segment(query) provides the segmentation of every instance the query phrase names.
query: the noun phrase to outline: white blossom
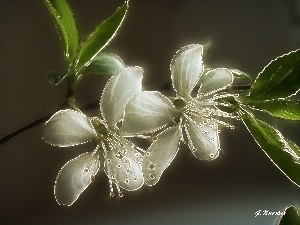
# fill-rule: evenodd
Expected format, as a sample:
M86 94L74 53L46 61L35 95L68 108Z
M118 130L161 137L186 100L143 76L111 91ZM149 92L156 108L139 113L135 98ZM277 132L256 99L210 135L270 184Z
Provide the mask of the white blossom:
M122 196L121 189L132 191L139 189L144 182L141 164L142 160L141 150L132 143L121 136L117 124L122 118L125 106L129 99L142 91L142 69L138 67L132 67L123 69L118 75L112 77L108 82L101 97L100 106L102 114L102 118L90 118L80 112L69 109L58 111L46 122L43 135L43 139L50 144L61 147L67 147L86 143L93 140L97 146L94 151L84 153L69 161L63 166L58 175L56 180L54 189L56 199L59 204L66 205L72 205L93 180L100 168L100 158L104 158L104 170L110 182L110 195L114 196L113 187L114 183L120 196Z
M202 160L210 160L214 159L219 155L220 145L218 124L223 122L217 119L218 116L228 116L215 107L216 103L214 100L216 93L230 86L233 80L233 76L229 70L223 68L211 70L204 74L204 68L202 59L203 47L200 45L188 45L179 50L175 55L170 66L172 82L177 97L170 99L158 92L143 91L132 98L126 105L122 128L123 133L127 135L133 135L141 133L148 134L166 128L165 130L157 135L156 139L148 149L143 161L143 170L145 182L149 185L153 185L157 183L161 175L171 162L177 153L180 141L184 139L183 137L182 130L184 131L187 138L188 145L195 157ZM197 84L201 84L195 97L191 95L193 90Z

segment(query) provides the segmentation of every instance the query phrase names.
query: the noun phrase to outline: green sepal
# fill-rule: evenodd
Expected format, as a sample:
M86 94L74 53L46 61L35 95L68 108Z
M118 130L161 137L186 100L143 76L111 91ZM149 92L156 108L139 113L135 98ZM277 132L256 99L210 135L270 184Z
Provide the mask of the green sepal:
M229 113L233 113L237 111L237 109L238 103L234 97L229 95L230 96L226 96L215 99L214 101L218 103L216 106L216 107L224 112Z
M92 61L89 66L86 67L84 71L85 73L89 73L99 75L104 75L111 76L119 74L126 66L122 59L118 56L114 54L110 53L99 53Z
M241 85L252 84L253 82L253 80L251 76L244 72L237 69L228 69L232 74L234 78L233 85Z
M128 1L126 1L123 6L119 7L113 14L100 24L96 28L81 45L78 53L76 57L75 66L76 76L79 77L83 71L85 67L89 65L97 54L107 46L112 40L121 26L126 14L128 7Z
M275 100L255 101L250 101L249 100L248 105L254 109L264 111L266 112L272 116L288 120L295 120L299 121L300 119L300 100L296 99L277 99Z
M74 58L78 48L79 42L79 37L78 32L73 14L66 1L64 0L44 0L44 1L50 12L55 21L55 24L62 41L64 46L64 54L65 60L69 63L67 64L71 64Z
M300 154L300 150L298 146L294 143L289 140L285 139L280 132L273 127L266 123L257 119L251 114L242 108L240 106L239 110L239 114L246 127L260 147L275 165L294 183L299 186L300 184L300 166L299 162Z
M282 212L282 214L278 219L277 223L275 224L282 225L300 225L299 209L292 205L288 207Z
M300 87L300 50L296 50L272 60L264 69L258 76L253 85L250 94L250 99L255 100L268 100L288 97L297 93Z

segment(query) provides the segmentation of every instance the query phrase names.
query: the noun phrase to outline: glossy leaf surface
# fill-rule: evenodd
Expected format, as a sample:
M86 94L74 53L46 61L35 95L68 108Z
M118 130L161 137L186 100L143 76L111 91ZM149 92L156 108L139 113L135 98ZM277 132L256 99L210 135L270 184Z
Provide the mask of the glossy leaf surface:
M270 62L258 76L253 85L250 94L250 98L253 100L268 100L288 97L297 93L300 87L300 50L296 50L282 56L281 56Z
M60 36L64 46L65 58L69 64L71 64L75 56L79 43L79 37L76 25L76 23L70 8L65 0L44 0L44 1L55 21L56 25L56 27Z
M298 146L294 143L284 138L280 132L273 127L266 123L257 119L252 115L243 109L241 109L240 112L241 117L244 123L253 137L261 148L267 155L271 160L289 179L299 186L300 184L300 166L299 162L300 156L300 151Z
M123 6L118 8L113 14L96 27L96 28L83 43L80 48L79 52L76 58L76 63L75 67L77 76L80 76L82 69L89 65L97 54L109 44L114 37L121 26L126 14L128 7L128 1L126 1Z
M293 120L300 120L300 101L298 100L280 99L276 99L278 100L257 101L253 101L249 102L249 106L250 106L256 109L264 111L268 113L273 116L278 117L282 119Z
M285 214L281 216L280 216L278 220L276 225L300 225L300 220L299 213L296 207L294 206L290 206L286 208L283 213Z

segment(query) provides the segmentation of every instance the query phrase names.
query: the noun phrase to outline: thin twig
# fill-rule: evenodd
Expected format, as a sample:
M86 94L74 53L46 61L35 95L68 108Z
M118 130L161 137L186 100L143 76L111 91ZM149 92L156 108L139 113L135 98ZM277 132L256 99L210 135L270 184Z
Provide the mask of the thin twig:
M45 122L56 112L68 106L67 102L67 100L72 94L72 90L68 89L66 96L67 97L63 104L56 110L55 111L50 113L23 126L13 131L6 134L0 138L0 146L6 144L10 141L11 141L18 136L25 133L41 124ZM235 85L230 88L231 90L238 91L249 90L251 87L251 85ZM96 101L98 102L88 104L82 107L83 110L91 110L97 107L99 107L99 101ZM161 91L171 88L171 83L166 83L166 84L159 87L154 88Z

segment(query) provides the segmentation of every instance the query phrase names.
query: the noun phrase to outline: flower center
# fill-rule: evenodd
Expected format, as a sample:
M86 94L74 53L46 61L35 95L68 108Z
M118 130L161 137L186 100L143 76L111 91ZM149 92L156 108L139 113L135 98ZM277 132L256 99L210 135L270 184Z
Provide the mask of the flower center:
M176 109L180 111L184 110L183 109L187 104L183 99L179 98L175 98L172 102Z
M97 133L98 134L102 136L103 137L107 137L108 133L108 131L105 125L97 118L92 118L91 121L94 128Z

